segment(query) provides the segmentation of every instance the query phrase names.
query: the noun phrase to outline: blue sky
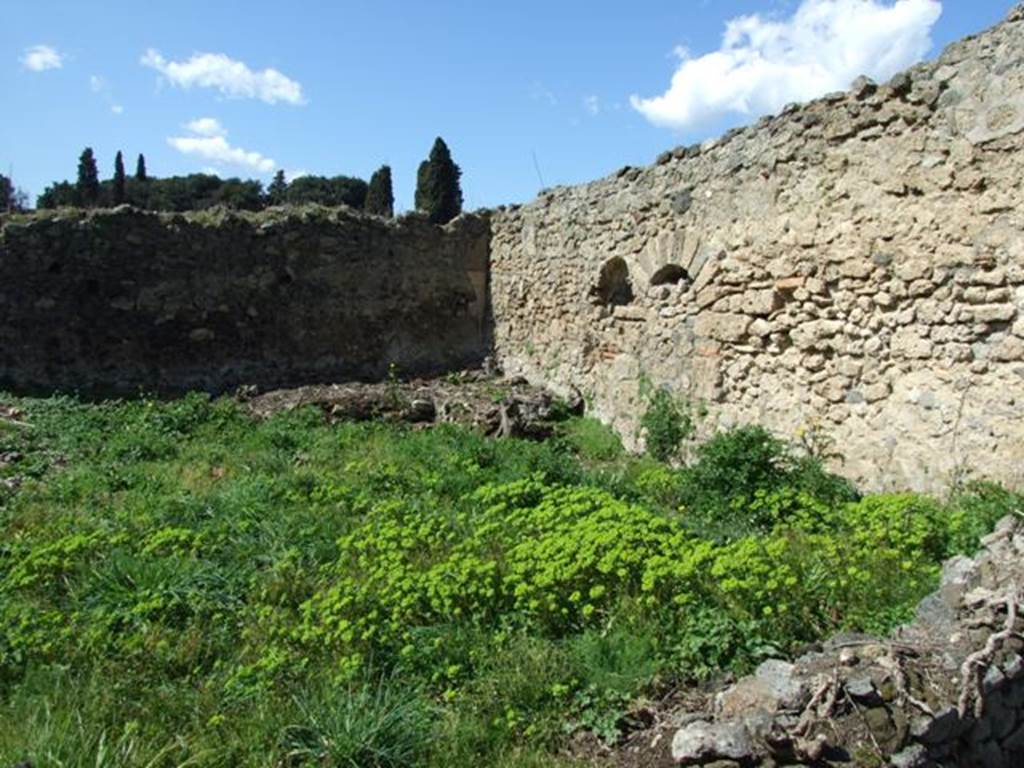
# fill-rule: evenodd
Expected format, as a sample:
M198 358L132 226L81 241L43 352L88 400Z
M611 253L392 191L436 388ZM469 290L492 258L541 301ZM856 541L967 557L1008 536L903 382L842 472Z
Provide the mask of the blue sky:
M102 178L111 175L115 151L123 149L130 171L137 153L144 152L151 175L165 176L214 169L221 175L269 179L274 170L368 177L383 162L393 166L397 208L411 207L416 167L440 134L462 168L466 208L530 200L544 186L596 179L623 165L645 165L666 148L707 138L798 99L844 86L861 70L882 76L1004 18L1012 0L835 0L521 0L499 4L479 0L291 2L140 2L136 0L7 3L0 32L0 84L6 120L0 121L0 168L33 198L53 179L73 178L78 155L87 144L96 150Z

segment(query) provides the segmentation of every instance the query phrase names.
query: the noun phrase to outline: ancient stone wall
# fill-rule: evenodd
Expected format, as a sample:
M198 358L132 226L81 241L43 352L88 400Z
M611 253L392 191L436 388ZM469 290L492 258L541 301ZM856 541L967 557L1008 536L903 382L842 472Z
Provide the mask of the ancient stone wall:
M1024 471L1024 68L1024 6L1019 6L1004 25L951 46L941 57L877 87L869 81L700 145L663 154L651 168L628 168L590 185L550 190L528 205L501 209L493 217L491 272L496 354L506 371L583 393L592 409L633 442L643 404L643 380L710 407L705 429L744 422L760 422L785 435L817 423L846 458L842 471L869 487L884 485L938 489L966 469L1016 483Z
M490 343L505 370L560 389L578 388L596 413L636 445L646 382L708 407L704 432L736 423L761 422L785 436L810 426L831 437L845 461L839 470L865 485L937 490L970 470L1017 485L1024 477L1024 7L1018 5L1005 23L880 86L865 82L704 144L664 153L649 169L628 168L594 184L550 190L531 203L458 220L442 230L414 216L395 222L324 209L221 215L156 215L125 209L87 214L62 212L4 219L0 236L0 386L95 391L222 389L246 382L264 386L344 378L380 378L393 362L402 374L440 370L483 359Z
M90 213L63 211L6 219L0 234L0 386L28 389L134 393L139 390L171 392L195 388L217 391L243 384L269 386L354 378L383 378L393 363L399 375L449 369L480 361L489 349L489 321L486 315L488 222L469 215L442 229L414 216L391 222L342 209L310 208L247 214L158 215L125 208Z

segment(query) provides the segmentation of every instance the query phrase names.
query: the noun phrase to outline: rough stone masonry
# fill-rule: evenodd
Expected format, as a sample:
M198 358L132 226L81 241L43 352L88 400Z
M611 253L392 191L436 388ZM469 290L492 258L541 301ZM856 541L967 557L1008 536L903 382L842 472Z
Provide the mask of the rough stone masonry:
M89 212L63 210L9 218L0 235L0 385L31 390L134 394L139 391L180 392L191 388L220 391L242 384L270 387L355 378L384 379L393 364L398 375L443 371L482 361L489 348L489 323L486 318L487 222L469 215L442 229L415 215L390 221L350 211L315 207L271 210L257 214L234 213L156 214L126 208Z
M393 362L402 374L442 370L481 360L491 348L506 372L584 395L591 409L636 446L645 382L707 407L703 431L739 423L761 423L786 436L808 426L832 438L846 462L837 468L866 488L942 489L971 471L1016 485L1024 478L1024 17L1022 4L1002 24L879 86L861 78L852 87L697 146L666 152L649 169L626 168L600 182L548 191L529 204L458 219L443 230L413 216L393 223L341 209L224 215L158 215L123 209L0 217L0 387L109 391L221 389L247 382L265 386L384 376Z
M860 78L847 93L834 93L704 144L664 153L651 168L626 168L594 184L549 190L527 205L499 209L492 220L491 278L496 352L506 371L583 393L593 411L635 443L644 380L709 407L706 429L739 423L759 422L786 436L811 424L833 438L846 463L840 470L870 489L888 485L933 491L961 478L967 468L1012 483L1024 477L1024 45L1024 6L1017 6L1001 26L953 45L936 61L922 64L880 86Z

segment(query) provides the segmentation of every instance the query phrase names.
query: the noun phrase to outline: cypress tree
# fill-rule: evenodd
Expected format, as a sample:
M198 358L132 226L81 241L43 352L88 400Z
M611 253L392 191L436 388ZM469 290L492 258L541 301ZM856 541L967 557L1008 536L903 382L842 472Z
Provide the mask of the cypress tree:
M370 180L365 205L365 209L368 213L389 218L394 216L394 202L391 170L388 165L383 165L373 174Z
M417 177L417 187L415 195L415 205L416 209L427 214L431 222L443 225L461 213L463 199L459 181L462 172L453 161L449 150L442 138L438 137L435 141L428 160L424 161L419 167Z
M14 189L13 184L7 176L0 174L0 212L9 211L13 210L15 205L14 196Z
M283 170L278 170L267 189L267 197L270 205L283 205L286 199L287 187Z
M122 205L125 201L125 173L122 152L118 151L116 155L112 188L113 205Z
M87 146L79 157L78 172L76 188L80 204L86 207L93 207L98 203L100 189L97 168L92 148Z
M147 175L146 166L144 155L140 153L138 156L135 177L136 181L144 182L148 179Z

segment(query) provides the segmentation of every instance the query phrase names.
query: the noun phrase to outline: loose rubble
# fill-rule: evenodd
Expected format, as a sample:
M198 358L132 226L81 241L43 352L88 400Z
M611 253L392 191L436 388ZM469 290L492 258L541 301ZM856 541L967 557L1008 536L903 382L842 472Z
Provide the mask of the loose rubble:
M947 766L984 766L988 768L1010 768L1024 764L1024 543L1024 517L1006 517L984 541L982 551L974 558L957 557L945 564L940 588L920 604L916 620L886 639L852 635L835 637L819 649L793 661L768 660L752 675L721 691L705 711L673 713L687 722L672 737L671 756L677 765L723 768L796 765L813 766L845 765L920 768Z
M571 414L582 413L583 402L577 394L563 399L542 388L532 386L523 378L504 379L485 371L468 370L441 378L377 383L354 383L309 386L277 390L258 395L252 388L243 388L237 393L251 413L260 418L304 406L317 406L332 420L378 420L401 422L424 426L447 423L455 423L474 428L486 435L498 437L523 437L541 439L550 436L554 423Z

